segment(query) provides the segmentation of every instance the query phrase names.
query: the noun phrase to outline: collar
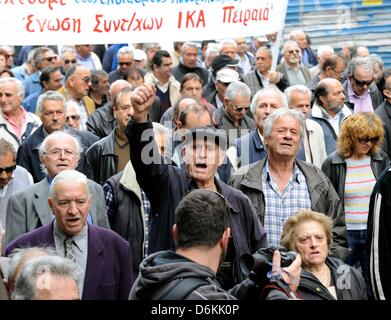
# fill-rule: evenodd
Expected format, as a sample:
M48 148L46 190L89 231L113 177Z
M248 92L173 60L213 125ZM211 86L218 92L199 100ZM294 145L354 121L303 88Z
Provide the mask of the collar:
M292 175L290 181L293 180L298 183L300 184L301 181L300 181L299 177L300 171L295 161L292 172ZM268 159L265 164L264 170L266 174L265 175L264 179L266 179L266 181L271 181L271 178L269 166L269 159Z
M73 240L79 249L83 252L83 246L82 242L86 240L88 233L88 223L86 223L86 224L80 233L76 235L72 236ZM56 219L54 219L53 231L57 238L63 243L65 239L68 235L61 230L58 225Z

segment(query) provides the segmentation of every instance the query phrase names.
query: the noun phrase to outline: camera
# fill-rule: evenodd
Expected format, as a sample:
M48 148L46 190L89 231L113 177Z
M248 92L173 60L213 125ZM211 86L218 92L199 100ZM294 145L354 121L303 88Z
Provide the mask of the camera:
M267 275L272 269L272 262L274 251L277 250L280 252L281 258L281 268L289 266L296 258L297 253L293 251L287 251L285 247L279 246L270 246L270 247L257 250L254 254L245 254L241 256L240 261L241 268L243 273L251 279L257 281L266 281Z

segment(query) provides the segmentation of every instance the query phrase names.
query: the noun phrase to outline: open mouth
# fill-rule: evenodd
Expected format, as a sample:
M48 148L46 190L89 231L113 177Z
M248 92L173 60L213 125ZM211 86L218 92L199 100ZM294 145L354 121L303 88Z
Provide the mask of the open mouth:
M196 168L199 169L206 169L207 167L208 166L204 163L200 163L202 164L196 164Z

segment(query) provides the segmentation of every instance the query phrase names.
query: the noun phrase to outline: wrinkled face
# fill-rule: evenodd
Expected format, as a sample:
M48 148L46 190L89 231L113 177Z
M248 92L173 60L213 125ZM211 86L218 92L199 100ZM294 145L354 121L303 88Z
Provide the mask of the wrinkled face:
M38 62L38 66L39 70L42 70L47 67L52 66L55 64L57 57L52 50L49 50L43 54L43 58Z
M61 276L54 274L49 275L49 274L44 272L38 277L36 281L37 293L37 300L79 300L78 286L75 280L70 277L65 276Z
M189 68L195 68L197 64L198 53L198 49L196 48L186 48L183 53L182 55L184 67L185 66Z
M110 85L108 80L108 76L99 76L98 83L93 90L100 93L103 95L108 95Z
M299 64L300 63L301 55L301 51L299 47L296 43L292 43L287 45L285 50L284 53L284 59L289 65L293 65L294 66Z
M239 121L244 118L244 117L246 113L249 108L250 102L250 97L243 96L239 95L238 95L231 101L225 99L225 104L227 112L231 118L235 121Z
M365 68L361 66L357 67L353 75L354 76L349 77L353 91L357 96L360 96L367 92L369 86L373 80L373 73Z
M300 136L300 132L301 128L297 120L289 116L284 116L277 119L274 123L272 127L271 134L267 137L265 137L265 143L268 147L268 153L272 156L286 159L290 159L295 158L300 146L301 137Z
M243 54L248 50L248 48L247 43L245 38L239 38L235 40L237 45L237 49L238 53Z
M72 236L80 233L84 227L86 223L91 203L91 196L87 195L86 185L81 182L76 182L72 183L66 182L62 182L55 185L54 197L48 199L49 204L56 218L59 228L65 233Z
M213 181L216 172L219 166L222 162L224 158L224 152L212 141L208 141L201 139L197 139L192 143L188 143L185 148L184 160L186 164L189 176L196 181L208 182Z
M0 153L0 188L2 188L8 184L11 181L13 172L15 168L16 162L12 153L10 152L5 153L7 154L1 155Z
M256 68L259 72L264 73L268 72L270 69L272 65L272 60L267 51L263 51L257 52L256 57Z
M257 127L260 129L264 127L264 122L269 115L276 110L283 107L282 101L281 101L280 97L279 97L274 94L270 92L264 92L266 93L258 97L257 103L257 107L255 108L255 112L254 117L257 123Z
M321 97L321 100L326 111L330 112L331 113L336 113L343 109L345 96L343 87L341 83L336 81L337 82L329 83L327 87L328 93L326 97Z
M294 242L296 250L301 256L303 266L310 269L315 268L322 265L325 261L328 254L329 249L327 243L327 239L325 231L323 227L319 222L313 221L305 221L297 226L294 232Z
M49 176L53 178L60 172L66 170L74 170L77 166L79 160L79 156L77 146L72 138L68 137L60 141L53 139L47 141L45 154L40 155L40 161L43 166L47 169Z
M117 104L114 109L113 107L114 116L118 123L118 125L121 131L125 129L128 122L130 118L133 114L134 110L131 103L131 94L130 92L128 93L123 95L117 99Z
M72 66L77 63L77 56L76 52L64 52L63 57L61 63L62 63L62 67L64 71L64 73L66 73L68 69Z
M154 65L154 71L158 78L168 79L171 77L173 68L172 59L171 57L164 57L163 56L161 65L159 66Z
M346 65L345 61L342 59L338 59L337 62L336 66L334 69L330 67L326 68L326 76L330 78L333 78L339 81L341 81L343 73L344 73Z
M11 112L13 112L19 109L21 105L22 99L23 101L23 96L21 96L17 95L17 90L16 83L12 82L7 82L0 85L0 107L3 112L3 113L7 114Z
M183 85L183 87L181 92L183 96L187 96L192 98L201 99L202 97L202 86L200 81L194 79L186 81Z
M306 119L307 119L309 111L310 111L311 103L311 95L297 91L293 91L291 95L291 98L289 106L290 108L295 109L302 112L305 118Z
M130 69L133 63L133 58L131 54L129 53L125 53L127 54L120 54L118 57L118 65L121 73L124 74Z
M236 57L238 51L236 46L230 44L226 44L221 48L220 53L223 54L227 55L233 59Z
M298 32L295 38L296 41L301 49L305 49L307 46L307 42L305 34L300 32L299 34Z
M50 74L49 81L45 82L44 81L44 85L45 89L49 90L56 91L59 89L63 86L63 76L59 70L56 71Z
M66 122L66 118L64 109L64 105L62 101L51 100L47 100L43 102L41 119L44 127L47 132L50 133L64 128Z
M80 130L80 125L81 123L80 118L80 114L79 110L76 105L72 104L69 106L68 107L66 113L66 124L73 128L77 130Z
M72 98L78 99L82 99L83 97L88 95L89 89L91 85L91 74L89 70L87 68L83 67L78 67L74 74L71 77L68 82L69 86L72 90L74 95L76 95Z

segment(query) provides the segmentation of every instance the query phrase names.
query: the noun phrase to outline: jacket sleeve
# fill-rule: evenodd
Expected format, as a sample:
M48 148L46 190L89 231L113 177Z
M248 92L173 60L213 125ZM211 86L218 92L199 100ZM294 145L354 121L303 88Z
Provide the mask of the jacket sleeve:
M8 244L19 236L27 232L26 225L27 224L26 217L26 209L22 197L18 197L15 194L10 196L7 207L6 214L6 223L5 244Z
M103 189L100 185L96 184L95 183L94 188L93 199L91 200L95 202L96 213L96 217L97 221L94 224L104 228L110 229L110 227L108 219L107 211Z

